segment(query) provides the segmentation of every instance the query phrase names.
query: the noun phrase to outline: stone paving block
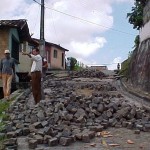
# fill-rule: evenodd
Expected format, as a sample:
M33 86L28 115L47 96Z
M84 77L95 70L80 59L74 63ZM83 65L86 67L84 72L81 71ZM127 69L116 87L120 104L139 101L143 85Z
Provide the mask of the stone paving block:
M51 146L57 146L58 144L58 139L57 138L53 138L48 140L48 145Z
M65 146L69 146L72 142L72 138L70 137L61 137L59 141L59 144Z
M29 147L30 149L34 149L37 148L37 144L38 144L37 140L31 139L33 140L29 140L28 144L29 142Z

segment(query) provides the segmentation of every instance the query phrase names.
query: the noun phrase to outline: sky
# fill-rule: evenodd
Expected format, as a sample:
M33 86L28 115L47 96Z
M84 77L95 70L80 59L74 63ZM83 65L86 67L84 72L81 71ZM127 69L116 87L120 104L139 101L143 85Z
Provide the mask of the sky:
M57 44L70 51L66 53L66 57L73 57L85 65L106 65L108 69L112 70L117 68L117 63L121 63L128 57L129 51L132 51L134 45L134 41L135 37L138 33L128 21L127 17L127 13L130 12L134 4L134 0L45 0L45 41ZM39 38L40 32L40 4L39 6L40 0L36 0L38 3L32 0L6 0L1 2L0 7L0 19L3 20L26 19L29 27L29 31L33 38Z

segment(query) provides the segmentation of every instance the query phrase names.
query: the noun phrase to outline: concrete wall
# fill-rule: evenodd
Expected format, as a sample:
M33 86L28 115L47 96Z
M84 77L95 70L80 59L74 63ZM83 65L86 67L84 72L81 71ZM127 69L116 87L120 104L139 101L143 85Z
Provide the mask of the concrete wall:
M51 68L60 69L65 69L65 62L63 67L62 65L62 53L63 53L65 52L54 47L52 47L51 50ZM57 58L54 58L54 50L57 50ZM65 55L65 54L64 53L64 55Z
M150 38L150 0L149 0L147 4L144 9L143 14L143 21L144 25L140 31L140 41L141 43L145 40L149 38Z
M30 58L28 56L24 55L23 56L21 52L19 52L19 60L20 64L18 65L19 71L20 72L30 72L32 62Z
M147 4L144 9L143 12L143 20L144 26L150 19L150 0L147 2Z

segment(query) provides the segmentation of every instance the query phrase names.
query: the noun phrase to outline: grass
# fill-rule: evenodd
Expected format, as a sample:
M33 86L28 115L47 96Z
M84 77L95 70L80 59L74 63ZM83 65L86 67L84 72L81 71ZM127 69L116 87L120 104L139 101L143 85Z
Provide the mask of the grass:
M5 128L5 124L4 121L8 120L9 117L8 116L5 112L9 107L10 106L10 102L4 101L0 101L0 132ZM0 136L0 148L1 150L5 148L4 147L3 143L5 139L5 136Z
M0 132L4 129L4 125L5 127L4 121L8 120L9 117L8 116L5 112L9 107L11 102L5 101L0 101Z
M9 100L11 101L1 100L0 101L0 134L3 129L4 130L6 123L5 125L5 120L6 122L9 118L9 116L10 115L6 114L6 110L10 107L10 103L11 104L13 100L15 100L18 95L16 95ZM3 136L0 135L0 150L4 149L3 144L3 143L6 138L7 137Z

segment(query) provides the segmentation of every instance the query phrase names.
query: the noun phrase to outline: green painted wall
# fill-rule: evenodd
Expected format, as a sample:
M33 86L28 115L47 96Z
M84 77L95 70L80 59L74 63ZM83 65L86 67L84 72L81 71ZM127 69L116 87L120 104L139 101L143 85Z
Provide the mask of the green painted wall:
M20 43L19 39L19 35L17 29L15 28L11 28L9 34L9 48L11 52L12 50L12 36L15 38L18 43Z

